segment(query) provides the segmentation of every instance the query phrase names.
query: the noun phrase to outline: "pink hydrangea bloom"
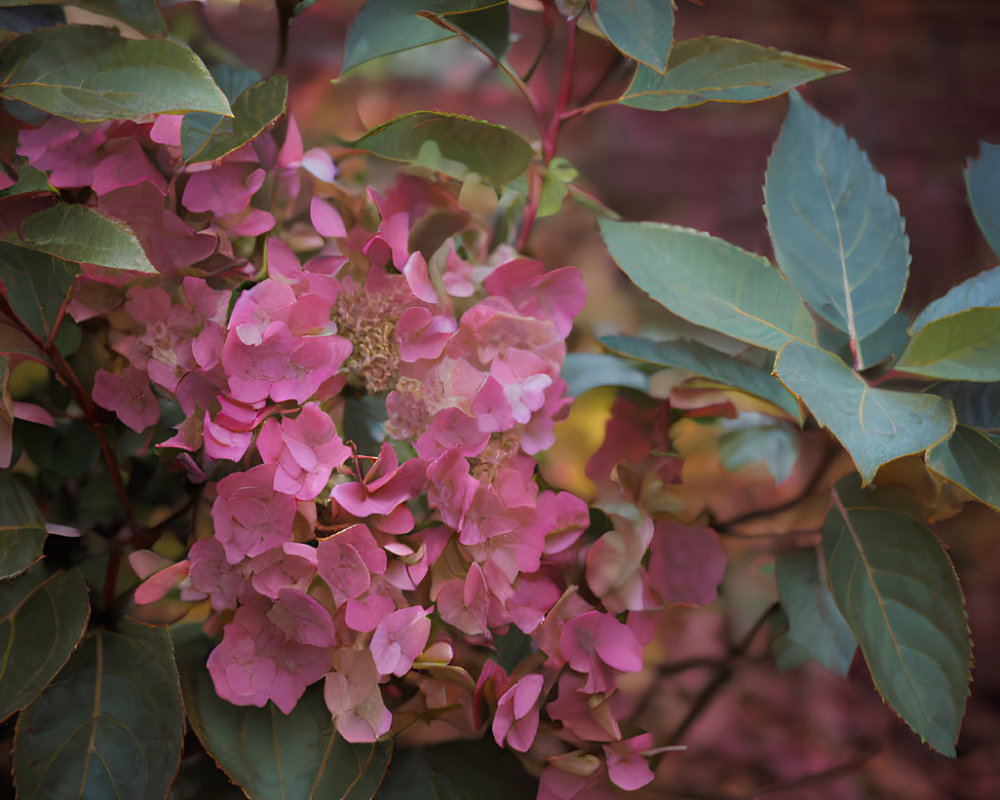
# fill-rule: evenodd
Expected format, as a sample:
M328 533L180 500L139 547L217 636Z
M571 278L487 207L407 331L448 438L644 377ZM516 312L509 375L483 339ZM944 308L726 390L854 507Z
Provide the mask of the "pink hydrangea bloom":
M337 654L337 670L326 675L324 690L324 700L333 717L338 732L349 742L372 742L387 733L392 721L392 715L385 706L378 684L378 673L370 650L340 649Z
M272 548L280 547L292 539L292 527L296 506L293 496L274 491L273 486L276 465L264 464L246 471L234 473L218 482L218 495L211 510L216 537L222 544L229 564L238 564L243 558L257 556Z
M425 464L419 459L410 459L400 466L398 457L390 444L383 443L378 457L361 480L337 485L330 493L340 506L353 515L363 517L373 514L387 515L394 511L396 507L416 496L423 487L425 476Z
M316 681L330 670L332 655L332 636L317 636L313 627L296 628L287 618L297 619L304 616L303 608L311 606L285 605L264 599L241 605L232 620L225 626L222 641L209 656L207 664L218 696L237 705L254 705L262 708L271 699L285 714L290 713L308 685ZM295 638L305 630L309 632L299 637L328 642L320 645ZM286 599L298 601L307 596L294 593Z
M111 373L103 369L97 370L92 394L94 402L106 409L114 411L122 422L136 432L141 432L158 421L160 417L160 407L145 372L130 366L118 373Z
M499 746L509 745L512 749L522 752L527 752L533 743L539 724L539 712L544 679L542 675L533 673L526 676L508 688L500 698L492 725L492 732Z
M609 745L602 746L606 756L609 779L618 787L627 791L633 791L651 782L655 776L642 752L651 749L653 742L652 734L646 733Z
M265 463L276 463L274 489L292 495L300 500L313 500L324 490L333 470L345 462L352 452L342 441L336 430L333 420L315 403L307 403L296 418L285 417L279 422L272 417L264 422L257 439L257 447Z
M393 612L379 622L373 634L370 646L377 671L382 675L393 674L402 678L411 668L415 659L425 647L431 630L431 623L428 617L430 610L417 606L411 606Z
M610 615L595 611L589 611L564 623L559 639L559 647L562 655L571 668L588 676L583 690L587 692L602 692L614 687L614 671L637 672L642 668L642 647L635 635L628 627Z

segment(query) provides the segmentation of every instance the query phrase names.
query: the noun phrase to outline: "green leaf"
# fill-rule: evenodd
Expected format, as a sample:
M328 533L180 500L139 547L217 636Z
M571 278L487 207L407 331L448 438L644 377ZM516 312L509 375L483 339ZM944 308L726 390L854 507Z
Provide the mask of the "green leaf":
M123 38L113 29L93 26L67 25L21 35L0 52L0 93L4 98L20 101L50 113L81 122L139 118L150 114L201 111L230 115L229 104L201 61L186 45L168 39L140 40Z
M117 798L133 800L163 800L180 762L184 713L167 631L123 619L117 631L95 630L56 678L19 716L15 737L15 772L18 797L27 800L47 798Z
M285 112L287 97L287 78L282 75L274 75L266 80L254 84L240 91L232 103L233 117L203 114L191 114L185 115L181 131L182 153L186 162L199 162L215 160L237 149L258 136Z
M373 795L383 776L392 747L391 742L352 745L335 733L331 715L324 702L320 684L310 687L291 713L285 716L270 702L265 708L236 706L219 698L204 662L213 644L202 632L200 625L185 625L172 629L185 701L191 726L205 748L228 775L254 800L281 798L288 800L338 798L345 800L367 800Z
M960 424L949 439L930 450L926 457L928 466L934 471L966 489L979 500L1000 512L1000 436L988 434L965 425Z
M154 36L163 36L167 34L167 28L154 0L67 0L66 5L75 6L94 13L122 21L141 33ZM0 7L11 7L37 5L49 5L52 0L0 0Z
M970 159L964 174L970 204L977 222L994 253L1000 256L1000 145L980 142L980 156L976 159Z
M611 42L620 52L661 75L665 72L673 40L674 11L672 2L660 0L596 0L596 12L598 21Z
M17 182L0 192L0 198L29 194L57 194L58 190L52 187L45 172L27 164L20 164L18 168Z
M959 423L983 430L1000 432L1000 384L978 384L963 382L939 382L928 388L935 394L945 398L952 402Z
M378 57L452 38L454 34L431 20L417 15L426 12L442 17L482 45L498 59L502 58L509 43L508 5L506 0L367 0L351 24L345 41L342 74L360 65Z
M946 294L927 305L912 323L911 329L915 333L932 321L936 321L963 311L979 308L1000 307L1000 266L980 273L951 288Z
M739 40L710 36L676 42L672 48L665 75L640 64L631 84L619 101L626 106L658 111L695 106L708 102L751 102L779 96L802 84L847 70L843 66L829 61L789 53Z
M898 457L922 451L939 443L951 434L956 424L954 412L949 402L935 395L911 393L874 388L833 354L792 340L779 352L775 365L775 374L788 389L801 399L820 424L829 429L850 454L865 483L870 482L881 465Z
M102 15L124 22L140 32L152 36L165 36L168 32L155 0L71 0L71 4Z
M987 308L975 308L929 322L917 331L896 366L898 370L914 374L946 379L985 382L1000 380L1000 307Z
M591 389L602 386L614 386L631 388L641 392L648 392L649 380L646 374L628 362L614 355L597 353L569 353L565 358L560 376L567 382L567 395L575 397Z
M821 577L817 550L811 548L777 553L775 569L779 599L789 621L788 639L804 648L812 658L837 675L846 675L858 645L853 632L838 609L825 580L825 576Z
M722 421L720 434L717 441L720 461L727 470L733 471L750 464L762 462L767 468L777 485L783 483L789 476L798 460L801 448L799 432L795 427L786 422L753 412L747 412L734 419Z
M831 591L860 645L876 686L886 701L921 738L942 754L955 757L954 746L965 710L971 667L971 645L960 585L945 552L931 531L917 519L870 505L842 503L835 490L835 503L823 527L823 545Z
M92 208L73 204L61 203L26 217L20 228L20 238L8 237L7 242L69 261L89 263L110 268L152 273L156 272L135 235L126 225L104 216Z
M76 275L80 270L80 264L0 241L0 277L3 281L10 306L22 322L42 341L48 340L59 316L60 310Z
M600 226L606 245L617 264L637 286L669 310L685 319L770 350L777 350L789 339L813 340L813 325L807 310L799 297L767 260L705 233L682 227L649 222L620 222L602 219Z
M31 495L9 471L0 469L0 580L5 580L19 575L42 558L44 540L46 536L45 523Z
M563 202L569 191L569 185L577 178L579 174L569 161L561 157L554 157L547 166L537 211L536 218L542 218L556 214L561 210Z
M53 571L40 562L14 580L0 583L0 651L5 654L0 666L0 721L31 702L45 687L66 663L85 632L90 613L86 584L79 570Z
M871 167L867 157L841 128L827 121L793 92L788 114L769 158L765 188L766 213L778 267L806 301L821 317L848 334L855 351L856 364L859 369L876 362L862 349L863 339L887 322L897 310L906 285L909 261L908 240L896 200L887 192L884 178Z
M507 633L494 638L495 651L489 654L488 659L497 662L509 675L525 659L537 652L531 638L515 626L510 626Z
M370 131L349 145L388 159L406 162L444 173L459 179L465 178L469 173L475 173L498 185L514 179L527 169L533 154L531 147L522 137L507 128L469 117L433 111L418 111L397 117Z
M682 369L753 396L763 399L781 408L798 421L802 422L802 412L798 404L785 388L767 372L699 342L683 340L675 340L656 342L630 337L602 337L601 342L611 350L627 357L660 367Z
M488 737L477 741L460 741L427 747L400 750L394 755L383 783L374 800L508 800L534 797L538 789L537 781L527 774L515 756L499 747Z

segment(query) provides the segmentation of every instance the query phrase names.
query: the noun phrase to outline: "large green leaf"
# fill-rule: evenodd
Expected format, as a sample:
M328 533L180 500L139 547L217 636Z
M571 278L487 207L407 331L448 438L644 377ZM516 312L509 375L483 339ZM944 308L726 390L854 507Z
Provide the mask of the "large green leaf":
M823 546L832 594L858 640L878 690L895 711L926 741L939 752L954 757L954 745L965 709L971 666L971 643L958 579L940 543L926 526L914 518L878 507L877 502L842 502L838 497L823 526Z
M20 574L42 558L44 541L46 534L45 523L31 495L9 471L0 469L0 580L5 580Z
M167 32L167 28L154 0L68 0L65 4L74 6L124 22L142 33L155 36L164 36ZM31 5L49 5L51 0L0 0L0 7L13 7Z
M813 340L813 325L808 311L797 294L765 258L748 252L706 233L676 226L647 222L623 222L601 219L600 226L606 245L619 266L637 286L675 314L693 322L767 349L777 350L789 339Z
M213 644L196 624L174 628L173 633L185 702L192 727L207 751L252 800L325 800L330 797L345 800L368 800L374 793L383 777L392 747L391 742L351 745L335 733L331 715L325 705L321 686L317 684L308 690L289 715L284 715L272 703L263 708L235 706L218 697L204 662Z
M452 38L454 34L430 19L416 15L424 12L441 17L470 37L498 59L503 57L509 43L508 5L506 0L367 0L351 24L345 41L342 73L378 57Z
M534 797L537 792L537 781L528 774L512 754L497 747L488 734L484 739L477 741L460 741L427 747L401 750L394 755L384 782L374 800L508 800Z
M929 322L916 332L896 366L898 370L914 374L947 379L983 382L1000 380L1000 307L987 308L974 308Z
M96 629L55 679L19 716L15 739L15 773L18 795L23 800L39 800L51 798L89 798L105 800L163 800L180 762L183 727L183 710L168 632L123 619L117 631Z
M929 451L926 457L928 466L937 473L967 489L971 494L1000 512L1000 435L992 435L960 424L949 439Z
M288 80L282 75L274 75L266 80L258 82L241 90L232 102L233 117L205 114L187 114L184 118L181 131L182 155L187 162L198 162L215 160L235 150L255 138L284 113L287 99Z
M851 629L840 612L823 576L820 572L817 552L812 548L782 552L777 555L775 569L779 599L789 621L788 639L805 649L811 657L835 674L846 675L857 647L857 641Z
M1000 256L1000 145L981 142L980 157L969 160L965 174L969 201L978 224L994 253Z
M123 38L112 28L72 25L45 29L19 36L0 53L0 93L5 98L23 102L47 112L79 121L138 118L154 113L200 111L229 115L231 111L223 93L215 84L201 60L183 43L165 39L141 40Z
M155 269L149 261L134 233L124 224L104 216L92 208L74 204L60 203L26 218L21 225L19 238L9 236L7 241L15 245L70 261L94 264L110 268L155 273Z
M433 111L418 111L397 117L370 131L350 145L388 159L410 163L447 174L460 179L471 173L476 173L498 185L517 178L527 169L533 154L531 147L522 137L507 128L469 117Z
M79 570L53 571L40 562L18 578L0 584L0 651L5 654L0 664L0 720L21 709L37 696L65 664L85 632L90 613L86 584Z
M865 483L870 482L881 465L898 457L920 452L941 442L951 434L956 424L954 412L949 402L935 395L912 393L873 388L832 353L791 340L779 353L775 365L775 374L788 389L801 399L820 424L829 429L850 454Z
M853 344L858 369L875 362L862 349L862 340L889 320L898 307L906 285L909 261L908 240L896 200L887 192L884 178L872 168L867 157L845 133L806 104L797 93L790 94L790 109L769 159L765 189L766 211L777 262L783 273L817 314L848 334Z
M631 337L602 337L601 342L612 351L633 359L656 366L681 369L765 400L781 408L798 421L802 422L802 412L797 402L770 373L698 342L677 339L657 342Z
M48 340L58 318L60 310L76 275L80 270L80 265L51 255L0 241L0 277L3 281L10 306L17 315L38 338L44 341Z
M662 0L596 0L596 9L598 21L611 42L620 52L662 75L666 69L673 38L674 13L673 4Z
M751 102L779 96L802 84L847 70L843 66L826 60L807 57L739 40L713 36L706 36L674 43L665 75L641 64L630 85L618 102L625 105L648 110L662 111L699 105L708 102Z

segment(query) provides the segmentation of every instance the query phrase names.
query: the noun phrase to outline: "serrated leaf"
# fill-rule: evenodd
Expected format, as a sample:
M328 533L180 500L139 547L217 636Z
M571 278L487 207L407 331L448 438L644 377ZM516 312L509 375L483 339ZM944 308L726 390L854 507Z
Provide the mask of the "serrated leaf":
M777 350L789 339L813 340L813 324L806 308L799 297L767 260L705 233L682 227L649 222L621 222L600 219L601 232L612 256L619 266L637 286L676 315L695 323L770 350Z
M18 797L24 800L71 797L128 800L163 800L180 762L184 713L167 630L123 619L117 631L96 629L49 686L19 715L15 737L15 775Z
M887 322L898 309L907 281L909 260L908 241L897 201L887 192L884 178L873 169L866 156L845 132L808 106L796 92L791 94L789 111L768 162L765 190L766 212L777 263L785 277L820 316L849 335L856 353L856 366L860 369L874 362L862 348L864 338Z
M941 442L951 434L956 424L953 410L949 402L935 395L886 390L869 386L862 378L831 353L792 340L778 354L774 369L779 380L803 402L820 424L829 429L850 454L865 483L869 483L881 465L898 457L920 452Z
M46 535L45 523L31 495L7 470L0 470L0 580L5 580L21 574L42 557L44 540Z
M1000 266L980 273L951 288L945 295L933 301L924 308L912 323L911 330L915 333L929 323L960 312L976 308L1000 307Z
M237 149L257 137L285 112L288 84L286 76L278 74L241 90L232 102L233 118L217 115L195 114L185 115L181 131L182 153L185 160L190 163L216 160Z
M263 708L235 706L218 697L204 662L213 644L202 632L200 625L183 625L172 630L186 707L192 728L205 748L232 780L240 786L251 800L325 800L330 797L345 800L367 800L372 797L383 776L392 747L391 742L351 745L336 733L319 684L310 687L290 714L284 715L272 703Z
M699 342L683 340L673 340L657 342L631 337L602 337L601 342L614 352L655 366L681 369L709 379L723 385L765 400L781 408L798 421L802 422L802 413L797 402L789 393L770 373Z
M673 47L665 75L641 64L629 87L619 100L620 104L643 109L661 111L696 106L708 102L750 102L776 97L808 82L844 71L847 67L825 60L803 56L739 40L713 36L707 36L676 42Z
M813 548L777 553L775 568L779 599L789 622L788 639L805 649L809 656L835 674L846 675L858 645L854 635L838 608L825 579L820 573L817 552Z
M23 708L37 696L66 663L85 632L90 613L86 584L79 570L53 571L39 562L16 579L0 583L0 649L5 655L0 664L0 721Z
M720 422L721 432L717 440L720 461L726 469L732 471L753 463L763 463L770 473L776 485L780 485L789 477L800 455L801 443L798 430L786 422L752 412L743 414L737 418Z
M397 117L370 131L349 145L391 160L406 162L444 173L461 180L471 173L480 175L497 186L518 177L526 170L534 153L526 140L507 128L470 117L433 111L418 111Z
M508 800L534 797L537 792L537 781L528 774L512 754L496 746L488 734L484 739L477 741L460 741L427 747L400 750L393 758L383 783L374 800Z
M823 528L823 546L831 591L841 611L858 640L878 691L896 712L925 741L941 753L954 758L954 748L965 709L971 670L971 645L961 589L954 571L940 543L925 525L912 517L875 507L846 504L836 499Z
M591 389L602 386L615 386L635 389L642 392L648 392L649 380L647 375L628 362L614 355L597 353L569 353L565 358L560 376L567 382L567 395L575 397Z
M345 41L342 74L372 59L451 38L455 35L429 19L419 16L420 12L426 12L443 17L483 46L498 59L502 58L508 46L507 0L367 0L352 22Z
M135 235L126 225L111 219L86 206L61 203L31 215L24 220L20 228L20 237L9 236L6 241L10 244L47 254L68 261L90 263L110 268L152 273L156 272Z
M60 310L76 275L80 270L80 264L0 241L0 277L3 281L8 302L21 321L42 341L48 340L58 318Z
M621 52L657 74L662 75L667 68L667 62L673 40L674 14L673 3L661 0L596 0L596 16L602 28L613 45Z
M165 39L125 39L113 29L93 26L67 25L21 35L0 52L0 96L23 102L52 114L83 122L139 118L150 114L201 111L229 115L231 111L224 95L215 84L201 60L183 43Z
M980 141L980 156L975 159L970 159L964 172L969 201L977 222L994 253L1000 257L1000 145Z
M1000 307L988 308L975 308L929 322L916 332L896 366L898 370L909 373L945 379L984 382L1000 380Z
M1000 512L1000 436L988 434L960 423L950 438L929 451L926 456L927 464L932 470L968 490L975 497Z

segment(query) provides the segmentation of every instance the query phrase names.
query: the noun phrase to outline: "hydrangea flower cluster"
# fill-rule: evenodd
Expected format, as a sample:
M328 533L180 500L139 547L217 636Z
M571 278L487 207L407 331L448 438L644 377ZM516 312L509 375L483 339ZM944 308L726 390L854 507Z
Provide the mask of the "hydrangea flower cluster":
M134 598L148 604L177 588L182 600L211 606L206 631L222 637L207 662L218 696L238 705L276 705L288 714L309 685L320 681L336 728L348 742L370 742L417 722L430 737L474 735L489 724L497 742L516 751L550 753L541 783L540 798L600 798L650 782L651 736L624 738L617 722L619 677L643 669L643 646L652 639L656 613L675 602L706 602L705 593L670 585L670 560L684 555L699 532L670 521L647 502L646 485L669 483L672 465L621 421L642 412L619 406L616 421L625 427L591 463L604 481L621 461L612 489L640 509L635 518L611 517L615 527L591 541L588 503L570 493L541 488L535 476L536 456L554 442L553 427L570 403L560 373L573 318L584 305L584 286L576 268L545 271L540 263L508 251L485 252L487 236L473 225L429 252L413 246L414 233L429 210L456 202L438 186L406 177L385 195L369 192L375 215L335 186L336 166L324 150L305 151L292 118L282 144L269 132L215 162L188 165L181 157L181 117L164 115L148 122L82 125L55 118L21 133L18 151L59 190L91 190L84 202L131 227L158 273L150 276L85 266L68 307L74 319L107 325L108 361L95 375L92 398L135 432L149 431L160 422L161 401L174 401L185 417L157 446L165 459L186 473L211 503L212 534L192 543L185 559L153 573L147 553L134 553L133 565L146 578ZM361 395L385 397L385 439L377 453L362 453L344 434L345 407ZM515 629L530 639L532 653L509 674L486 656L495 638Z

